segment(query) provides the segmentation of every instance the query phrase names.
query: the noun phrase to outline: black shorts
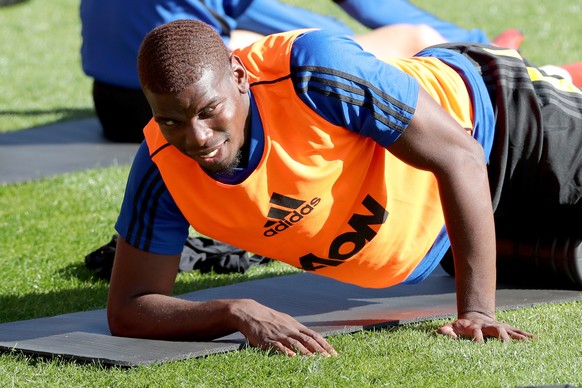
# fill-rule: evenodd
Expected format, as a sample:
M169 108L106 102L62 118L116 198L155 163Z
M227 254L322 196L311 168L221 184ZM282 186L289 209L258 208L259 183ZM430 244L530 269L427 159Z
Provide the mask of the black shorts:
M470 60L482 75L492 101L496 120L495 138L488 168L490 184L497 223L508 228L522 228L529 231L533 228L551 233L582 234L582 91L572 84L557 77L548 76L541 70L529 65L515 51L477 44L447 44L439 46L460 52Z
M143 129L152 117L151 109L146 98L141 89L131 89L117 86L97 81L93 82L93 100L97 116L102 126L104 136L111 141L128 143L140 143L144 140Z

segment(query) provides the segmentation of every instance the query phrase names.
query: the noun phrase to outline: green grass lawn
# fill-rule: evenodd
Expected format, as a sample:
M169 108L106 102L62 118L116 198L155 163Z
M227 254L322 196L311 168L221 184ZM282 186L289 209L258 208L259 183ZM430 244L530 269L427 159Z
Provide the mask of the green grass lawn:
M94 387L255 386L337 386L504 387L568 384L582 386L582 302L575 302L499 312L500 319L541 336L536 342L504 344L493 340L481 345L466 341L453 341L434 334L441 321L413 324L380 331L334 336L329 339L340 353L338 358L288 358L250 349L198 359L130 369L105 368L99 365L31 358L14 353L0 354L0 386ZM0 186L0 323L106 307L107 283L97 279L84 267L83 256L110 239L122 196L128 167L112 167L64 175L32 182ZM31 1L0 9L0 70L2 90L0 94L0 133L93 115L90 93L90 81L80 70L78 0ZM527 34L522 53L537 64L560 63L582 60L582 25L579 21L582 3L570 0L535 2L523 0L492 0L477 2L466 0L417 0L418 4L465 27L481 27L492 37L507 27L518 27ZM189 273L179 275L174 290L175 294L257 278L294 272L282 263L254 269L245 275L204 275ZM347 19L331 1L287 0L292 3ZM351 23L359 31L365 30Z

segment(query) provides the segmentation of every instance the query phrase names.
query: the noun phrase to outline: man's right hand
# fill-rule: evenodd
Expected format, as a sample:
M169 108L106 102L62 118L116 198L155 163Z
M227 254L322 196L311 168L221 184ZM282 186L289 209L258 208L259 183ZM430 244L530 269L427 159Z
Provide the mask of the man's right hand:
M250 299L241 299L233 301L231 313L236 317L237 326L239 330L247 339L252 346L267 350L272 349L289 356L294 356L298 354L309 356L318 353L324 356L337 356L336 350L318 333L308 328L287 314L279 312Z

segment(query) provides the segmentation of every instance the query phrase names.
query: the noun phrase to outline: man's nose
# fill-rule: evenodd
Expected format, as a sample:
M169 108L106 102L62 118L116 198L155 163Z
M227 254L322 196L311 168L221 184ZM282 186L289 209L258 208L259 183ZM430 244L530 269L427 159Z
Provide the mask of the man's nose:
M203 121L197 120L192 120L190 123L187 138L189 144L200 147L204 147L212 136L213 130L207 125Z

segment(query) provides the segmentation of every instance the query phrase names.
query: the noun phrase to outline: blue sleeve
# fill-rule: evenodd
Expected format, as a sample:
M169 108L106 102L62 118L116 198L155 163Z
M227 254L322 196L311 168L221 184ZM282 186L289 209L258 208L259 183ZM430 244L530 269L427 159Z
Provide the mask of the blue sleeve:
M158 254L177 254L181 253L189 231L189 224L178 208L167 189L156 166L151 160L147 146L144 141L138 151L130 172L120 213L115 227L117 231L130 245L145 251Z
M370 137L385 148L397 140L407 127L415 111L419 90L418 82L407 74L364 51L350 38L329 33L325 31L313 31L304 34L296 39L291 52L291 74L296 92L300 99L326 120L335 125L341 126L365 136Z
M237 20L239 29L250 30L265 35L297 29L312 28L319 28L331 31L338 34L347 35L353 35L353 31L346 25L340 21L329 16L322 15L302 8L283 3L277 0L253 0L251 5L248 8Z
M229 16L233 18L237 18L242 15L255 0L205 0L205 3L217 3L216 7L220 7L222 5L225 13Z
M433 28L441 34L447 40L453 42L470 42L487 43L489 42L484 32L478 29L466 30L452 23L445 21L426 11L417 7L406 0L338 0L337 2L344 11L364 25L373 29L384 26L396 24L427 25Z
M470 95L473 109L473 126L472 135L483 147L487 163L493 146L495 131L495 115L489 93L482 76L472 63L465 56L454 50L450 50L443 47L429 47L415 55L421 57L432 57L437 58L445 63L455 70L463 79Z

